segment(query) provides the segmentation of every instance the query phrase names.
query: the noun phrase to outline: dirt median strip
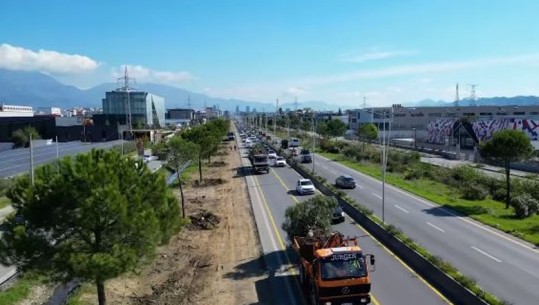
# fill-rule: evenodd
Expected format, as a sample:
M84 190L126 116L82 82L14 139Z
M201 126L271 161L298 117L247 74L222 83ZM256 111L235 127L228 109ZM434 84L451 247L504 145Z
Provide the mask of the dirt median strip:
M236 150L225 155L215 157L214 163L228 165L222 166L208 167L203 176L211 179L212 183L192 183L184 187L187 215L191 216L192 224L186 227L172 239L169 245L159 248L157 258L149 265L142 268L135 274L129 274L106 283L108 304L201 304L221 304L225 305L254 304L264 304L259 301L260 285L267 276L261 257L262 251L244 176L237 175L236 170L241 167L241 159ZM96 304L95 293L87 288L79 297L80 304Z

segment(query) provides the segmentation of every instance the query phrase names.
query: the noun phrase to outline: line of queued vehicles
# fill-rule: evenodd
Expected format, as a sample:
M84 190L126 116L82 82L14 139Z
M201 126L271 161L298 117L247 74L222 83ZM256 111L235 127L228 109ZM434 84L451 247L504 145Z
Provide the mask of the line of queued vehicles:
M345 237L339 232L320 236L309 230L308 236L292 236L292 247L297 253L299 257L299 280L304 293L308 296L308 300L311 305L359 305L368 304L372 301L370 295L371 285L370 272L375 271L375 257L371 254L365 254L358 244L358 237ZM286 161L283 157L279 157L262 140L263 136L269 141L267 136L261 133L257 136L250 136L245 133L241 133L242 140L247 148L250 148L249 157L255 172L269 172L269 160L280 158L284 161L282 166L286 166ZM315 187L310 179L299 179L296 186L296 192L301 195L315 193ZM342 188L355 188L356 184L355 180L349 176L341 176L336 179L335 185ZM344 222L344 213L341 207L337 206L333 212L332 223ZM281 148L290 148L293 156L300 144L291 138L292 147L288 146L287 140L281 141ZM301 155L311 154L306 150L301 150L298 156L301 162L310 163L307 158L303 159ZM280 166L275 162L273 166Z

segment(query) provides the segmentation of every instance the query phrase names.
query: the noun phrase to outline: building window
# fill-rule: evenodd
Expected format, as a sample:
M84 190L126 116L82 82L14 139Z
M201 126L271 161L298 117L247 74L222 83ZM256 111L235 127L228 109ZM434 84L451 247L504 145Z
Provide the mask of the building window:
M484 112L479 114L481 115L479 116L492 116L492 113L488 112Z
M529 115L539 115L539 112L530 112Z
M393 116L398 117L406 117L406 114L404 113L397 113Z
M474 116L477 114L473 113L463 113L463 116Z
M525 115L525 112L513 112L513 115Z
M429 112L428 117L441 117L441 113L430 113Z
M411 117L422 117L425 115L422 113L411 113Z
M505 116L508 114L504 112L499 112L497 113L496 114L496 115L501 116Z

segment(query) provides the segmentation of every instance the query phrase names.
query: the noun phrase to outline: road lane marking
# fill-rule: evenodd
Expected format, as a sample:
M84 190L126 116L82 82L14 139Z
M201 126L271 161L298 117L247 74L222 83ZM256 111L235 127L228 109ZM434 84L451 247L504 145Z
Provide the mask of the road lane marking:
M288 188L281 177L280 177L274 169L271 170L271 171L279 181L285 190L288 190ZM274 224L274 229L276 230L276 234L280 235L279 234L276 228L276 226L272 216L271 211L270 211L264 196L262 192L262 196L264 199L264 201L268 210L269 216ZM374 304L377 305L381 305L381 304L371 292L371 298ZM303 290L296 277L296 283L298 286L299 292ZM297 203L299 203L299 200L294 196L292 196L293 200ZM290 260L286 252L285 251L285 256L290 264ZM306 300L304 298L302 293L302 299L304 303L305 304L306 304ZM297 273L294 269L291 274L297 275ZM283 249L285 249L284 246L283 244Z
M471 248L484 255L499 263L503 262L502 261L495 257L480 249L474 246L471 247Z
M290 190L285 183L281 178L276 172L275 170L271 170L271 171L279 181L282 186L288 191ZM297 203L299 203L299 200L293 195L295 194L291 194L291 198ZM293 191L295 191L294 189Z
M377 239L363 228L362 226L358 224L347 214L348 217L355 225L357 227L367 235L370 237L383 249L392 257L397 260L400 264L412 274L414 275L432 291L445 302L450 305L455 305L450 301L442 294L435 288L430 284L420 275L416 272L403 261L394 253L384 245Z
M408 214L411 213L409 211L397 205L395 205L396 208Z
M288 264L292 265L291 261L286 251L286 247L281 237L278 229L266 199L262 190L258 182L258 178L254 176L256 186L261 195L262 201L267 212L268 217L273 225L274 232L279 242L281 249L284 253ZM297 277L294 277L299 293L300 292L304 291L298 281ZM303 293L301 293L301 298L303 305L307 304L305 299ZM297 275L299 273L295 270L290 271L293 275Z
M457 214L447 209L440 205L431 203L422 198L415 195L409 193L391 185L386 183L387 187L393 190L409 197L430 207L435 207L439 208L444 212L449 215L454 216L459 220L465 222L478 228L484 231L488 232L520 246L535 253L539 253L539 249L536 249L532 246L521 242L498 232L482 224L479 224L469 219L465 216ZM368 179L379 184L383 183L379 180L339 163L339 161L333 161L323 156L318 156L325 159L357 175Z
M437 226L429 222L426 222L426 224L441 232L445 233L445 230L444 230Z
M371 193L372 195L380 199L382 199L382 196L379 195L375 193Z

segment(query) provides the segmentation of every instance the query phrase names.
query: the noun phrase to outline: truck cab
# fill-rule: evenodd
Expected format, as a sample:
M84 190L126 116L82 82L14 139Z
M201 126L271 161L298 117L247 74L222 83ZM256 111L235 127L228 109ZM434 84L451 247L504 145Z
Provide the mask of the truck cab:
M332 236L329 242L322 245L320 241L313 242L306 238L294 238L294 247L300 255L300 282L309 296L311 303L315 305L332 304L362 305L371 303L370 293L371 287L370 272L374 271L375 259L373 255L363 253L362 249L357 245L357 238L345 239L341 236ZM331 239L343 241L332 245ZM351 245L346 242L352 241Z

